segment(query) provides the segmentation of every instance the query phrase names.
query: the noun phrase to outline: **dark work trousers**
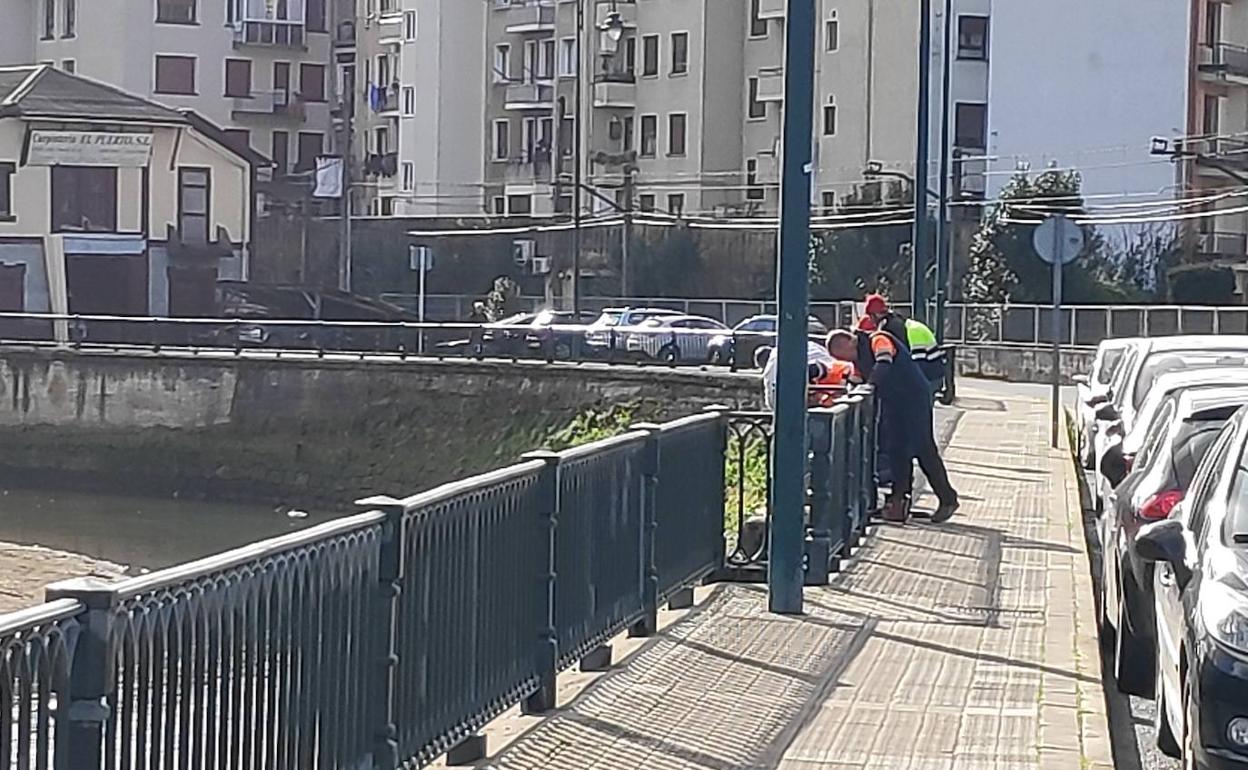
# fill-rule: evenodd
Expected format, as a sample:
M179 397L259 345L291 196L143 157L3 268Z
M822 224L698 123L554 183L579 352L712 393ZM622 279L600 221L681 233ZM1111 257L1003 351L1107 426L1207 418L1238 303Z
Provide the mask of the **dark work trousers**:
M893 411L888 420L882 420L881 431L888 454L888 464L892 475L893 495L910 495L913 489L913 461L917 460L934 493L942 504L952 503L957 500L957 494L951 484L935 438L931 408L919 407ZM906 414L896 414L902 410Z

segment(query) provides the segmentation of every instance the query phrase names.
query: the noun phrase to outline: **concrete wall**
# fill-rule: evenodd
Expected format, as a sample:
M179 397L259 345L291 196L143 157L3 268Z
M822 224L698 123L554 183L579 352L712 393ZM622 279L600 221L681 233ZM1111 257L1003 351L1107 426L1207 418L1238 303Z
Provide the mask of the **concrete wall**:
M588 410L604 410L616 404L634 404L636 419L663 419L692 413L713 402L752 407L761 393L757 378L745 375L532 366L470 362L355 365L323 362L273 362L11 352L0 355L0 485L43 485L135 494L187 496L344 508L360 496L379 493L404 495L506 464Z
M957 360L959 376L1006 380L1013 382L1050 383L1053 357L1051 350L1004 346L972 346L959 348ZM1072 376L1089 373L1095 354L1095 348L1063 348L1061 356L1061 377L1063 384L1072 384Z

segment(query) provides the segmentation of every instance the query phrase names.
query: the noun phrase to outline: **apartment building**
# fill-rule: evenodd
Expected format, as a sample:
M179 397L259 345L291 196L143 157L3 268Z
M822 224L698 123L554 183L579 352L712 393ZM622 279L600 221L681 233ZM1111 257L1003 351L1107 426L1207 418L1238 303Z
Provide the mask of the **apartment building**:
M313 170L316 158L328 148L330 34L326 0L0 0L0 64L44 63L92 78L172 106L192 108L213 122L229 129L231 141L264 154L276 163L275 173Z

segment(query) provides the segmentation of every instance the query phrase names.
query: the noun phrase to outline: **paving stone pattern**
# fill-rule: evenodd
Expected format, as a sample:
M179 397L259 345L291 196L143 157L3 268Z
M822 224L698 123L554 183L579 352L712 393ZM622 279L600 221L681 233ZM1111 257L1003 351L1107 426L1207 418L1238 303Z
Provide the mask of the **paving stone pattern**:
M946 525L879 526L830 587L806 590L806 615L796 618L768 615L762 586L728 585L718 588L702 608L663 632L628 662L510 745L487 765L500 770L577 768L847 770L859 768L914 770L1069 770L1112 767L1092 612L1092 595L1073 471L1066 453L1048 448L1046 403L1023 399L1003 401L971 397L945 455L964 502L961 514Z

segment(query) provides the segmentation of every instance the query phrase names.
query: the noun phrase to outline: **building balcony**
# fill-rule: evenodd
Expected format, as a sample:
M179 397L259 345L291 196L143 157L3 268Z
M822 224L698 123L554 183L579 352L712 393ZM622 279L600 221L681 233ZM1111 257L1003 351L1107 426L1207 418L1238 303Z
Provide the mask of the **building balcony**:
M1198 67L1200 72L1212 78L1242 85L1248 85L1248 48L1226 43L1202 44L1200 51L1200 63Z
M609 17L613 10L619 13L622 22L625 28L637 28L637 7L634 0L615 0L614 4L611 0L598 0L596 7L596 29L603 29Z
M1227 179L1226 168L1238 173L1248 172L1248 140L1217 137L1208 137L1183 141L1182 150L1184 155L1193 159L1198 170L1204 175L1222 179Z
M601 73L595 79L593 95L595 108L606 108L631 109L636 107L637 98L635 76L630 73Z
M1241 262L1248 258L1248 234L1243 233L1214 231L1197 233L1197 257L1204 261L1225 261L1230 260Z
M548 110L553 108L554 98L554 87L552 83L530 82L509 84L506 88L504 103L504 108L508 110Z
M758 86L757 101L762 102L782 102L784 98L784 67L768 67L758 70Z
M250 47L267 47L291 49L306 49L306 34L303 21L249 20L237 22L234 28L234 39L233 44L235 48Z
M381 16L378 23L377 40L378 45L400 45L403 41L403 15L400 13Z
M787 10L787 4L786 0L759 0L758 18L763 19L772 19L781 20L785 19Z
M514 0L507 6L506 32L516 34L547 33L554 33L556 26L556 8L553 3L530 0L519 2Z
M523 185L546 184L550 183L552 178L551 171L550 150L543 152L535 149L530 155L526 153L527 157L508 161L504 173L504 183L510 185Z
M297 112L296 97L287 91L253 92L249 97L233 97L232 112L235 116L244 115L290 115Z

